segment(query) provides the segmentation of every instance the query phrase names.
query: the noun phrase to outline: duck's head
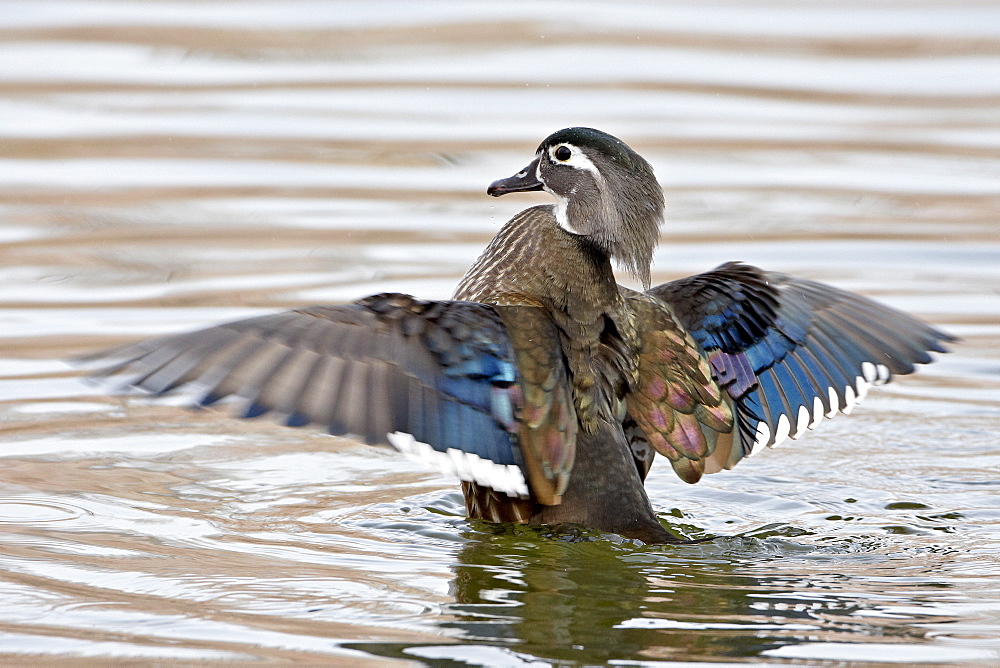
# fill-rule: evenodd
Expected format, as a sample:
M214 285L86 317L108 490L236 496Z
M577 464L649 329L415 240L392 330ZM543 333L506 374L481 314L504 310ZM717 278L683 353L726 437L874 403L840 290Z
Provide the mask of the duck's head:
M513 176L493 182L486 192L494 197L513 192L544 190L556 197L555 218L562 229L583 238L639 278L646 287L649 283L649 267L663 217L663 193L648 162L618 138L595 129L577 127L556 131L541 143L532 162Z

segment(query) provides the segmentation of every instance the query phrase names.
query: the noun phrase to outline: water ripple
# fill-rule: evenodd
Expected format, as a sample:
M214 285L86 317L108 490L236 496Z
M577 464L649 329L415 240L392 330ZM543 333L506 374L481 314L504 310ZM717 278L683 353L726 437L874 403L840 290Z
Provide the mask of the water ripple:
M387 2L41 2L4 3L0 47L0 345L0 656L16 661L207 661L382 665L389 661L498 665L732 662L998 663L1000 514L997 504L1000 303L998 279L1000 24L995 6L973 0L864 3L626 2ZM403 291L443 299L506 218L548 196L487 199L484 185L521 167L540 139L559 126L597 126L623 137L650 159L667 195L668 215L653 277L662 282L737 258L861 291L927 318L962 337L940 363L876 392L852 415L691 487L656 465L647 486L660 519L680 536L718 538L694 545L649 546L577 527L515 527L468 521L454 482L350 440L102 395L61 360L129 340L316 302L348 301L375 291Z

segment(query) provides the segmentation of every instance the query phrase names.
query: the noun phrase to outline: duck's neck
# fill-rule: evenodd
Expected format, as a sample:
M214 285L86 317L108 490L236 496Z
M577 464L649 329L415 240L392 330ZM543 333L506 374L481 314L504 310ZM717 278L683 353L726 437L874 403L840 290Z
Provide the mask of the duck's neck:
M609 258L580 237L567 232L558 226L551 205L530 208L518 214L503 227L463 278L454 295L455 299L507 305L533 305L545 307L556 313L565 313L574 319L589 320L600 313L617 310L621 300Z

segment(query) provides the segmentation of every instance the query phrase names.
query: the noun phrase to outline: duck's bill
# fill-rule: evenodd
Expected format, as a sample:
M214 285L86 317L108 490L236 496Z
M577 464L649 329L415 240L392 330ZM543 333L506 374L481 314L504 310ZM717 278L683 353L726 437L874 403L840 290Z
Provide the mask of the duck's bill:
M543 184L538 180L537 175L538 160L536 159L523 169L513 176L498 180L491 183L487 190L487 194L496 197L513 192L537 191L543 189Z

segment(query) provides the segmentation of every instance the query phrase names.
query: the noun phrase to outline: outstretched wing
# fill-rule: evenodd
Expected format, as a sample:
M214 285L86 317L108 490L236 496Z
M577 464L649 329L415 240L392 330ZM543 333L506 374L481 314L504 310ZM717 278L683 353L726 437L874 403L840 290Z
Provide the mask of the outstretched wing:
M675 318L668 306L658 299L646 294L623 290L636 321L639 347L637 380L626 398L628 417L624 426L634 456L644 476L652 462L647 444L669 459L676 474L689 483L697 482L705 471L705 463L717 448L719 437L725 438L732 430L733 418L730 403L713 377L709 364L696 342Z
M731 449L723 460L718 453L706 468L706 472L731 467L747 454L765 446L773 446L788 437L795 438L838 412L849 413L873 385L888 382L893 374L913 373L914 365L932 362L929 351L946 352L941 343L953 338L904 313L861 296L810 280L800 279L738 263L728 263L708 272L654 287L646 293L666 302L707 356L713 377L735 402L736 422Z
M240 417L276 414L288 426L317 425L334 435L353 434L372 444L388 444L414 458L425 460L450 473L514 497L530 496L518 438L522 400L515 355L503 321L491 306L468 302L422 301L400 294L374 295L351 305L314 307L239 321L189 333L156 338L90 358L107 366L102 374L120 380L122 385L159 395L181 389L193 393L195 405L206 406L227 398L236 398Z
M567 487L575 456L578 422L572 391L560 342L559 331L545 309L529 306L494 305L504 324L516 360L521 392L520 401L518 440L523 466L527 473L534 501L547 505L558 505Z

